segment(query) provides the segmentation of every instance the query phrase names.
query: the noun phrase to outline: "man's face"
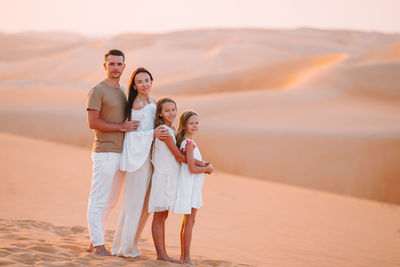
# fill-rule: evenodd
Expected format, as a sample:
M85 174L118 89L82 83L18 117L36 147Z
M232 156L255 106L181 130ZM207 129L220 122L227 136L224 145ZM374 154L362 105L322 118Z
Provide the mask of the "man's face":
M109 55L107 58L106 62L104 63L104 67L107 73L107 77L113 79L119 79L122 74L123 70L125 69L125 65L122 56L119 56Z

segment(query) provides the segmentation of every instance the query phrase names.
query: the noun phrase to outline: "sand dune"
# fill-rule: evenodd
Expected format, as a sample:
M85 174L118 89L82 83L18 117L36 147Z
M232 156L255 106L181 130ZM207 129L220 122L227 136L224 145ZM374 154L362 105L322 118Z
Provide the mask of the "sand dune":
M349 195L394 203L400 203L396 177L400 174L400 149L399 134L400 130L398 101L389 102L341 95L334 91L324 90L299 90L284 91L251 91L247 92L206 95L199 97L175 97L180 110L192 108L200 112L202 126L198 141L203 151L209 155L208 159L220 170L232 173ZM87 126L85 112L85 101L86 93L68 90L23 90L11 89L1 91L0 109L1 131L64 143L87 147L91 146L92 134ZM240 105L241 109L234 108Z
M253 69L234 72L228 72L224 71L220 73L215 72L205 76L184 80L180 80L174 83L164 84L159 92L163 94L192 94L196 95L218 93L255 90L276 89L287 89L297 86L306 80L315 73L337 62L345 59L347 55L339 54L330 54L326 55L321 55L304 58L293 59L286 61L259 67Z
M52 54L56 54L62 51L72 49L82 44L85 38L75 34L55 33L39 34L41 33L23 33L14 35L10 34L0 34L1 49L0 50L0 57L2 61L7 61L12 62L25 60L29 58L33 58L46 57Z
M389 62L381 62L363 63L344 65L346 64L340 64L332 68L330 71L321 73L305 83L300 87L317 88L333 88L337 89L340 88L340 92L351 95L356 95L365 97L369 97L373 99L383 98L389 100L398 99L400 95L400 90L398 86L400 72L399 69L400 61L393 61Z
M366 53L359 56L360 60L360 61L377 62L383 62L400 61L400 43L395 43L393 44L385 45L382 47L377 48L367 52Z
M132 70L139 66L145 66L151 70L155 78L153 91L155 97L168 96L177 100L180 111L190 108L200 111L202 127L199 139L203 150L219 170L241 175L382 201L400 203L398 180L400 176L399 147L400 130L398 45L400 41L400 35L349 31L327 31L303 28L294 30L259 30L255 29L182 31L163 34L125 34L108 38L91 39L71 34L62 37L55 33L1 34L0 51L8 51L13 48L14 53L0 54L0 131L89 148L92 141L92 134L87 127L85 110L87 89L103 77L103 53L113 47L126 51L127 67L121 83L126 87Z
M192 248L193 260L201 266L388 266L395 266L399 261L400 243L398 239L400 215L398 206L342 196L223 173L217 172L211 176L207 176L204 188L205 206L198 211ZM5 134L0 134L2 170L0 193L0 247L0 264L29 265L91 265L112 266L116 265L149 266L170 266L156 260L148 223L139 246L144 254L144 260L134 261L117 257L101 258L90 255L84 251L88 243L86 224L86 207L90 184L90 152L88 148L82 148ZM178 235L181 216L170 214L167 224L167 248L170 255L177 257L179 253L179 242ZM114 229L119 209L119 205L111 215L109 229ZM112 231L107 231L106 246L111 246Z
M9 51L9 41L17 48L16 53L26 60L17 62L11 61L6 66L0 66L0 78L2 82L20 80L32 82L53 82L56 87L62 84L75 83L82 89L87 89L87 83L103 78L103 70L97 66L104 60L97 55L103 55L105 51L111 47L119 47L126 51L128 66L127 70L130 74L133 69L139 66L145 66L151 69L158 78L158 84L163 85L179 76L186 79L210 76L214 73L235 73L239 71L256 69L268 65L276 65L296 59L304 59L332 54L348 54L352 60L370 51L399 42L399 36L394 34L388 35L369 33L338 31L322 31L309 29L289 30L284 31L243 29L244 30L206 30L177 32L156 35L134 34L126 34L107 39L79 39L79 42L72 38L59 42L69 45L54 52L54 45L51 40L53 33L36 35L37 45L33 45L29 42L23 42L22 36L3 35L0 47L5 51ZM273 79L275 74L264 73L267 78ZM123 78L123 82L127 83L129 79L129 74ZM0 60L7 61L7 55L0 56ZM29 57L29 51L38 56L34 58ZM13 41L16 37L19 42ZM287 75L292 75L290 70Z

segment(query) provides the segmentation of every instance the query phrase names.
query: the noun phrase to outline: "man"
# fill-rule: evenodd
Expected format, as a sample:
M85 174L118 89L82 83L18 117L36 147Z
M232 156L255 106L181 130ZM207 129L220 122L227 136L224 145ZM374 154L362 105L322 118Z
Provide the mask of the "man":
M116 204L124 178L124 173L119 170L122 147L124 136L124 132L131 131L135 131L139 125L139 121L128 121L126 118L126 107L127 103L126 96L123 89L119 84L120 78L125 68L125 55L119 50L114 49L109 51L105 56L104 68L107 76L104 80L95 85L90 91L88 96L87 115L89 127L95 131L95 138L92 153L93 169L92 184L89 198L88 211L88 220L89 232L91 243L88 251L92 251L96 255L100 255L105 256L109 255L104 245L104 233L106 220L111 209Z

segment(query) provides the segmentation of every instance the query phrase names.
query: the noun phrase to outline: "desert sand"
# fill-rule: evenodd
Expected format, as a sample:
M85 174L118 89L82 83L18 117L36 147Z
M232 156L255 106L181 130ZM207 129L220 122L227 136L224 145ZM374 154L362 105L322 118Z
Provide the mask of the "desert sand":
M2 165L0 204L0 265L14 264L69 265L134 265L157 266L163 264L156 261L148 224L140 244L145 257L142 262L112 257L105 259L93 256L84 251L87 244L86 209L91 177L90 148L93 136L86 123L86 96L89 88L104 77L102 66L104 53L111 48L119 48L126 53L127 66L121 82L127 88L130 75L136 67L143 66L149 69L155 78L153 93L154 97L169 96L177 101L179 111L190 108L199 111L201 118L201 131L196 140L205 158L214 164L217 171L206 179L204 190L205 205L199 212L193 244L193 260L202 266L393 266L399 265L400 185L400 34L384 34L372 32L326 31L312 29L278 30L243 29L239 30L201 30L154 34L130 34L94 39L72 34L42 33L0 34L0 154ZM172 256L177 257L179 253L178 235L181 217L171 214L167 224L167 247ZM117 206L110 221L107 243L109 248L118 212Z
M207 176L204 189L205 206L199 210L192 247L193 260L200 266L396 266L400 260L398 252L400 248L400 207L392 205L248 178L216 171L212 176ZM145 259L137 261L115 257L95 257L85 251L88 241L86 222L86 209L90 183L91 163L89 149L0 133L0 160L8 163L2 166L0 202L0 213L3 218L0 222L0 264L34 264L62 266L89 265L93 266L134 265L147 266L173 266L156 260L151 238L150 223L146 227L139 245ZM172 256L179 257L179 231L181 216L170 214L167 224L167 249ZM112 214L108 229L114 229L118 214L118 206ZM108 231L106 245L110 246L112 241L112 231Z

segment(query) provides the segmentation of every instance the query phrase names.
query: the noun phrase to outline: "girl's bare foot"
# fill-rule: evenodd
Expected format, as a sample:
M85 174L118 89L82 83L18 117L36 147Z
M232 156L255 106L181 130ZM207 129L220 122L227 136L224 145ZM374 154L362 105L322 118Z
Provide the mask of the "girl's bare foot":
M184 264L188 264L193 266L197 265L195 264L189 259L185 259L180 263Z
M182 263L178 260L174 260L176 259L170 258L169 256L166 256L162 257L157 257L157 260L168 261L166 262L177 263Z
M99 256L110 256L110 255L106 249L104 245L100 245L102 246L98 246L94 247L94 249L93 254Z
M93 252L93 244L91 241L90 244L87 250L87 252L91 252L89 253Z

